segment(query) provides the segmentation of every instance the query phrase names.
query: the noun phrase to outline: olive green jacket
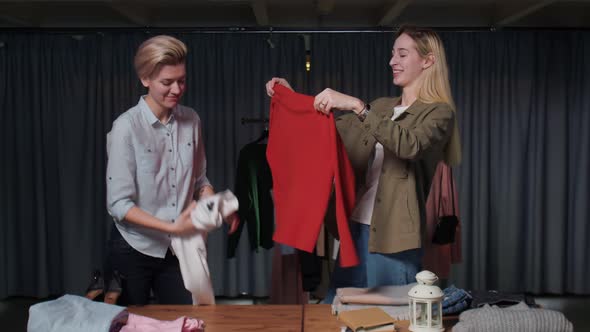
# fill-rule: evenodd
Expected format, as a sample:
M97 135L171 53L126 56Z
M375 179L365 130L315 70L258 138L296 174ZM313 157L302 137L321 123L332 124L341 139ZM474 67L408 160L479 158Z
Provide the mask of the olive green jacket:
M400 102L398 98L379 98L371 103L371 110L363 123L352 112L337 118L336 124L355 173L357 189L365 181L368 165L376 142L382 143L384 150L384 160L379 180L370 229L369 252L392 253L421 247L425 217L425 203L437 163L444 158L444 150L453 131L455 113L448 104L440 103L427 104L417 100L393 122L391 119L394 107Z

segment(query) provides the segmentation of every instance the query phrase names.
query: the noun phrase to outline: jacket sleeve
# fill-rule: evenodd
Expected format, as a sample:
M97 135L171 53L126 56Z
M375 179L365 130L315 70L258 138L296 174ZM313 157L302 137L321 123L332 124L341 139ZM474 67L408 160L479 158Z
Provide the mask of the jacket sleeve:
M418 115L423 117L422 121L412 128L406 128L401 126L396 122L389 119L380 118L377 114L370 112L364 122L363 128L372 134L378 142L397 156L402 159L411 160L415 160L419 159L431 149L447 141L451 134L453 128L455 115L450 106L446 104L434 104L423 114Z

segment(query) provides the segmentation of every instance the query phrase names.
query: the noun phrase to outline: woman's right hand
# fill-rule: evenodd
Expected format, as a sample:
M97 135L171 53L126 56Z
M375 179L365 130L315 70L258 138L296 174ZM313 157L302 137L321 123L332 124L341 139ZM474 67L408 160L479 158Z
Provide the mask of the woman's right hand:
M277 83L284 86L291 90L293 90L292 88L286 79L277 77L274 77L266 83L266 91L269 97L272 97L274 94L274 87Z
M170 233L176 235L185 235L190 234L196 231L196 229L192 222L190 214L196 206L196 201L192 201L186 209L182 212L171 226Z

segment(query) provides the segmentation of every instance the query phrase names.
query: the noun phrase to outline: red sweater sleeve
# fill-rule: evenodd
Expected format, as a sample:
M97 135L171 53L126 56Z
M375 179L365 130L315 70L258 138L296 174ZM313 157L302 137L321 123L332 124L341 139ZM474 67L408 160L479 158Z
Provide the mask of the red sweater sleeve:
M278 242L309 252L313 251L326 211L333 186L336 194L336 211L337 223L341 245L341 265L344 267L358 265L358 259L350 233L348 220L354 206L355 196L353 171L335 126L333 115L326 116L313 109L313 97L296 93L277 84L271 103L270 125L267 149L267 159L272 172L276 219L276 227L273 239Z

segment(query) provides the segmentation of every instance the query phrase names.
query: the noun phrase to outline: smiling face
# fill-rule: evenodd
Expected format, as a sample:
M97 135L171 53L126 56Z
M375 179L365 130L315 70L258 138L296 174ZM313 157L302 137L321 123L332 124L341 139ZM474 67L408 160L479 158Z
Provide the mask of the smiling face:
M402 33L395 41L392 51L392 57L389 63L393 71L393 82L394 84L403 88L411 86L417 83L419 78L422 73L429 65L429 59L426 59L420 56L418 52L416 43L408 34Z
M186 71L184 62L176 65L166 65L162 66L159 72L151 77L141 80L142 84L148 89L148 93L147 102L155 112L168 111L177 105L185 90L185 85Z

